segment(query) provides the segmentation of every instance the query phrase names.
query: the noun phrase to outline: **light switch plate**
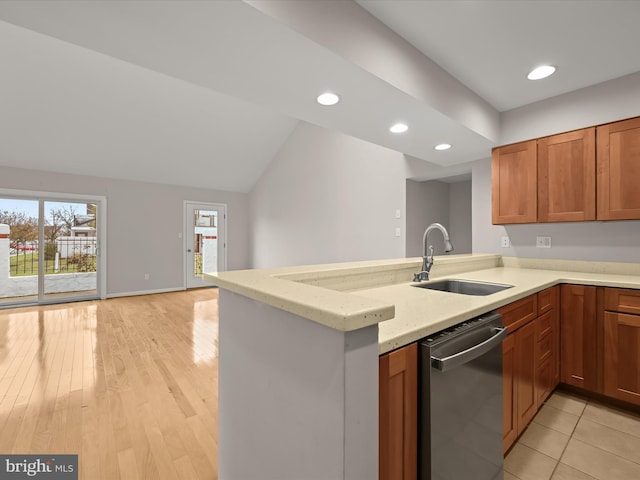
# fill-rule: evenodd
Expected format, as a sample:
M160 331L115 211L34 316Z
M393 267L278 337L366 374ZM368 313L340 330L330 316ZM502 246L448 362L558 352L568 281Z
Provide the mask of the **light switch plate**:
M401 217L401 210L399 209L398 208L395 212L395 217L396 219L400 219Z
M400 237L401 235L401 230L399 227L395 229L395 235L396 237Z
M549 236L537 236L536 239L536 247L539 248L551 248L551 237Z

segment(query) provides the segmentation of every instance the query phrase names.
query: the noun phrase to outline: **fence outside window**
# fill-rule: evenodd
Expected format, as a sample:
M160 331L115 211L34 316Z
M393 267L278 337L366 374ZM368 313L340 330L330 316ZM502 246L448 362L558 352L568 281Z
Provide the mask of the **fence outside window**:
M55 274L96 272L96 237L60 237L54 242L46 242L44 250L44 266L45 274ZM37 241L20 244L11 244L9 250L9 272L11 277L21 276L38 275L39 247Z

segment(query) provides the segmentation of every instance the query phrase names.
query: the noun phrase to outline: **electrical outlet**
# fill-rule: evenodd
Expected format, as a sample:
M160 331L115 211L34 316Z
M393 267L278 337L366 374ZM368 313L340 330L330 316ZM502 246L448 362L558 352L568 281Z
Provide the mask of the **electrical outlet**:
M150 276L149 273L145 273L144 276L144 280L149 280Z
M536 247L539 248L551 248L551 237L549 236L537 236L536 239Z
M398 208L395 212L395 217L396 219L400 219L401 217L401 210L399 209Z
M396 237L400 237L401 235L401 230L399 227L395 229L395 235Z
M501 239L501 247L506 248L510 247L510 240L508 236L502 236Z

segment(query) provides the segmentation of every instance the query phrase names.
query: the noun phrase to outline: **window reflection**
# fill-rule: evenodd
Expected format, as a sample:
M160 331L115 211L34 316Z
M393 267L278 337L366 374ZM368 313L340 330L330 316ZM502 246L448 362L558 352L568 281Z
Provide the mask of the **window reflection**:
M201 301L194 302L193 309L193 331L192 335L193 341L193 359L195 363L209 362L217 358L218 354L218 332L217 301L214 299L211 300Z

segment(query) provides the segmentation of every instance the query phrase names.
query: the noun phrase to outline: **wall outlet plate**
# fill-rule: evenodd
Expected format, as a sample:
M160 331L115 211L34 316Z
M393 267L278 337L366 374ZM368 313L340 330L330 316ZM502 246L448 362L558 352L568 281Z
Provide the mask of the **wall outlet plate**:
M551 237L549 236L536 236L536 247L539 248L551 248Z
M401 230L399 227L395 229L395 235L396 237L400 237L401 235Z
M510 247L510 240L508 236L502 236L501 239L501 247L506 248Z

